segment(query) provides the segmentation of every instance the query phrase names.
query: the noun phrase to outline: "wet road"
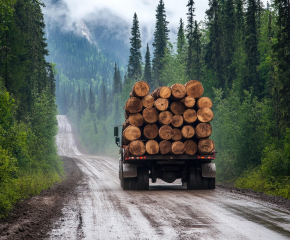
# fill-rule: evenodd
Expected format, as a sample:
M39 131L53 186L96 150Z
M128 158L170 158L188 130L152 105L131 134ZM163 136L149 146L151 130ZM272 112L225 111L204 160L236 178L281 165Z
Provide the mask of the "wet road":
M59 133L57 137L57 143L59 150L59 155L73 157L84 174L84 182L77 188L78 193L76 199L70 199L69 204L62 209L64 216L56 222L50 234L50 239L274 239L290 239L290 213L271 205L260 201L222 190L212 190L188 191L183 188L180 183L165 185L163 183L151 184L149 191L123 191L120 186L118 176L118 159L101 156L91 156L83 154L77 148L70 125L65 116L58 116L59 126Z

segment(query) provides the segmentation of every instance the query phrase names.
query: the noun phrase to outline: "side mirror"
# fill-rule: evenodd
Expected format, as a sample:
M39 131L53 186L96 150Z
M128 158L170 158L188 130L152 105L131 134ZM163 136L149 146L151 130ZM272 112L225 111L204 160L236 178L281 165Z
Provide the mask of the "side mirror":
M115 128L114 126L114 137L118 137L119 135L119 129L117 125Z
M115 137L115 142L118 147L120 147L120 138L119 137Z

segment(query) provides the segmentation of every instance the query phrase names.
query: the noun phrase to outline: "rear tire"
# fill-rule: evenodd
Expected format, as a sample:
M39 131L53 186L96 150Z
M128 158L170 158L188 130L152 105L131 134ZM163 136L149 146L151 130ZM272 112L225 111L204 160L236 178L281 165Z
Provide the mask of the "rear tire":
M208 183L209 189L215 189L215 178L208 178L209 184Z
M207 178L202 177L202 189L209 189L209 179Z
M148 168L138 168L137 171L137 190L149 190L149 172Z
M197 170L197 168L195 168L195 183L196 189L202 189L202 177L201 170Z
M196 189L195 171L195 168L191 167L188 172L187 175L187 189L190 190Z
M136 190L136 178L123 178L124 183L123 188L125 190Z

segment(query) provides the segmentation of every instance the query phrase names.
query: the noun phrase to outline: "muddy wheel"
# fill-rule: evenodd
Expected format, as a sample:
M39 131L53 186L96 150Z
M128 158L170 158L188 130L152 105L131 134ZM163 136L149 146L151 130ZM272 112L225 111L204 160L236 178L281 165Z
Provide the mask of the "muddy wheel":
M126 190L136 190L136 178L123 178L123 189Z
M215 178L208 178L209 184L208 183L209 189L215 189Z
M121 188L124 188L124 181L123 174L122 163L120 160L119 167L119 174L120 184Z
M137 171L137 190L149 190L149 172L148 168L138 168Z
M195 183L196 189L202 189L202 177L200 169L198 170L196 167L195 169Z
M196 185L195 172L195 168L191 167L188 172L187 175L187 189L190 190L196 189Z
M202 189L209 189L209 179L207 178L202 177Z

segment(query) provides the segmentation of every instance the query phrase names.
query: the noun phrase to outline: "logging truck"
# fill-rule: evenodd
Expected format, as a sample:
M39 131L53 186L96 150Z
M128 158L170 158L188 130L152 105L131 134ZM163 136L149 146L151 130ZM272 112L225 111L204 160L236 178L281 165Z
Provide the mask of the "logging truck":
M149 179L154 183L159 179L171 184L178 179L181 179L182 185L187 187L188 190L201 189L215 189L216 166L213 162L216 153L214 143L209 137L212 132L212 128L209 122L213 119L213 114L211 110L212 102L208 97L201 97L203 93L203 87L199 81L193 79L184 85L177 83L170 87L160 87L149 94L149 86L146 82L140 81L134 84L130 97L127 101L125 107L125 124L114 127L114 132L115 142L120 149L119 170L119 175L121 186L124 190L149 190Z

